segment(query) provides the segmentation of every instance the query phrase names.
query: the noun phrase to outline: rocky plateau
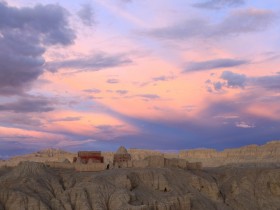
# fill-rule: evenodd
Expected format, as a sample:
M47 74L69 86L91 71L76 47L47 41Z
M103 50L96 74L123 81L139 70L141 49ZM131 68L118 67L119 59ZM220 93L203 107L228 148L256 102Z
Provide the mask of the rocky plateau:
M72 169L50 167L44 162L62 162L66 160L70 164L75 154L59 150L49 149L26 155L16 157L0 162L0 210L280 210L280 163L279 159L280 153L280 141L274 141L261 146L252 145L236 149L231 149L220 152L213 150L194 150L182 151L176 154L166 154L149 150L128 150L134 160L139 160L154 156L164 156L164 158L183 158L190 162L199 160L204 165L202 169L192 169L172 167L122 168L114 168L97 172L79 172ZM114 153L103 153L106 162L110 162Z

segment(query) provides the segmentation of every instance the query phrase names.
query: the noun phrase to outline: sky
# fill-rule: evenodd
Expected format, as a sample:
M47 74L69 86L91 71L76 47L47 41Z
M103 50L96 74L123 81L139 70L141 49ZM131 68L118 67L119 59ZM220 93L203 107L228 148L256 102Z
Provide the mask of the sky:
M121 145L131 148L152 149L171 151L196 148L213 148L219 150L253 144L263 144L269 141L280 139L280 7L279 0L91 0L71 1L67 0L0 0L0 158L36 151L45 148L58 148L72 151L83 150L93 150L114 151Z

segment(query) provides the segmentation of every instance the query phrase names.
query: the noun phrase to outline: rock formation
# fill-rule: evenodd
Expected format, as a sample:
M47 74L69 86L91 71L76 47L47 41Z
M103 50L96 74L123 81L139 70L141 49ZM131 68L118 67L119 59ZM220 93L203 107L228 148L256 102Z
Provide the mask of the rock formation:
M0 162L0 200L0 210L83 210L149 210L153 209L162 210L244 210L253 209L260 210L264 209L273 210L279 210L280 204L280 141L274 141L261 146L252 145L236 149L228 149L221 152L214 150L194 150L182 151L178 154L167 155L163 153L143 150L129 150L133 159L127 162L120 168L111 168L105 171L106 161L113 160L114 153L102 153L105 157L105 164L90 163L86 165L77 163L73 164L71 160L76 154L50 149L27 155L17 157ZM204 166L221 166L219 167L206 167L201 170L201 164L195 161L202 161ZM118 154L129 154L126 150L121 148ZM76 172L93 170L96 172ZM80 168L76 167L93 167L91 168Z
M76 172L72 169L56 169L48 167L41 163L28 162L24 162L13 168L0 168L0 209L9 210L21 209L32 210L129 210L148 210L152 209L163 210L171 209L178 210L237 210L260 209L279 210L280 204L280 169L271 167L262 168L262 167L247 168L243 167L225 167L213 168L202 170L185 170L174 168L146 168L142 169L138 168L115 169L98 172Z
M5 166L12 167L18 165L20 162L24 161L43 162L41 163L48 162L62 162L66 159L70 162L72 162L73 158L73 157L77 154L68 152L62 150L56 149L50 148L52 149L47 149L39 151L38 152L24 155L12 157L12 158L1 163L0 161L0 168L1 166Z
M194 161L202 162L204 166L214 167L223 165L232 164L250 163L253 164L264 164L262 165L274 163L278 165L280 162L280 141L273 141L261 146L255 145L250 145L239 148L233 149L226 149L223 151L219 152L213 149L186 150L180 151L179 157L187 160L191 162L196 162Z

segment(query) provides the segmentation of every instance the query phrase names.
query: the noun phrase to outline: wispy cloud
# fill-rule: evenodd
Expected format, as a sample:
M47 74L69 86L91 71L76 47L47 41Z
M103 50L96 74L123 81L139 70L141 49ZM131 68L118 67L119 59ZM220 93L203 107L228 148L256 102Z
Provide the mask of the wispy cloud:
M195 71L209 70L216 69L225 68L229 68L239 66L250 63L248 60L236 59L213 59L215 60L210 60L198 62L191 62L186 64L187 67L186 67L184 72Z
M140 94L136 96L139 97L140 97L144 99L152 100L156 99L160 99L160 96L156 94Z
M128 93L130 91L126 90L118 90L115 92L121 95L124 95Z
M97 141L93 139L88 139L84 140L68 140L60 141L54 146L58 148L65 147L70 147L84 145L92 144L93 143Z
M147 26L146 22L143 21L139 18L138 18L134 15L121 9L120 8L115 6L110 2L109 2L106 0L97 0L96 2L106 8L118 17L120 17L127 21L136 25L136 26L146 28ZM122 1L129 2L130 2L130 0L124 0Z
M52 72L55 72L60 70L61 69L71 69L77 71L75 72L84 71L98 71L104 69L116 67L129 64L132 63L132 60L128 58L124 55L111 55L103 53L99 53L90 56L86 56L82 58L81 57L74 59L59 61L50 62L46 64L46 69Z
M245 0L208 0L204 1L201 1L203 2L193 4L194 7L206 9L221 9L227 7L235 7L240 6L245 4Z
M70 117L58 118L50 120L48 121L53 122L69 122L78 121L82 119L83 118L78 116L76 117Z
M243 122L236 122L235 126L236 124L236 127L241 128L246 128L244 129L253 128L257 127L253 124L249 124L245 122L241 121Z
M106 82L110 84L115 84L119 83L119 80L117 79L108 79Z
M89 93L95 93L95 94L103 92L99 89L94 88L92 89L87 89L83 90L84 92Z
M88 25L86 26L91 26L93 25L95 21L94 20L94 12L92 7L91 4L84 4L78 12L77 14L80 19L82 20L83 24Z
M155 80L156 82L159 81L168 81L176 78L173 76L163 76L165 75L161 76L155 77L152 78L154 82Z
M273 11L260 9L245 9L239 10L233 12L221 21L217 23L211 23L210 21L203 19L190 19L183 22L172 25L166 27L150 30L147 34L154 37L158 38L176 40L180 40L192 38L203 38L207 39L215 37L221 37L237 35L246 33L262 31L266 29L274 23L277 18L277 16Z

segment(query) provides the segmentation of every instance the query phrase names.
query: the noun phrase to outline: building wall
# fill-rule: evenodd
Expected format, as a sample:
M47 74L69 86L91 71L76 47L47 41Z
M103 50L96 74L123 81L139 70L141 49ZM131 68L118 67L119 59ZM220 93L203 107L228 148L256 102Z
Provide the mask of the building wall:
M75 170L78 171L101 171L106 170L106 164L102 163L94 163L90 164L74 164Z
M115 153L113 162L114 164L117 163L126 162L131 160L131 155L129 154L116 154Z

